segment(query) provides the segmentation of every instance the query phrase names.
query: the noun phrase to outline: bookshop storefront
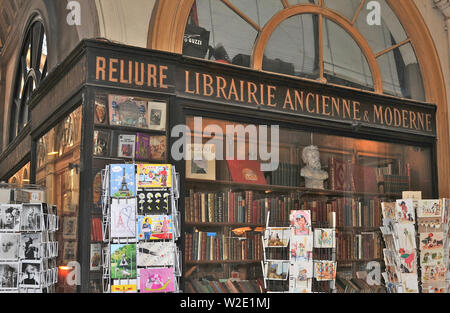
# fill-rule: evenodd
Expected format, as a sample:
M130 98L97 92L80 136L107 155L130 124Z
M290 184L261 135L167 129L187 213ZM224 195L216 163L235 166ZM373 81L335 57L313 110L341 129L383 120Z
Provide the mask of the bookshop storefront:
M336 249L314 251L314 259L327 260L335 264L332 270L345 277L355 277L365 271L368 262L375 261L383 265L383 245L379 228L381 224L381 202L401 199L401 191L420 190L424 199L438 197L436 157L436 107L432 104L380 95L357 90L323 85L317 82L286 77L189 58L174 54L90 40L86 40L46 79L30 102L31 120L29 126L31 160L16 174L46 188L46 201L57 205L60 219L58 266L63 266L74 260L80 263L81 285L79 291L98 292L102 290L102 267L92 265L92 248L102 246L101 171L107 164L128 163L171 163L180 174L181 249L183 257L183 277L181 288L184 292L219 292L229 278L240 278L245 284L225 288L254 292L290 290L284 272L262 267L261 260L289 258L289 249L265 250L261 237L266 226L277 227L289 226L290 210L309 210L312 214L307 220L311 227L335 228ZM185 160L184 151L198 151L200 145L212 156L206 160ZM328 292L338 287L315 279L310 287L296 287ZM76 291L62 279L59 292ZM0 166L4 167L14 163L12 153ZM66 230L68 224L77 225L74 231ZM269 283L263 280L268 275L274 275ZM383 292L383 286L375 286L376 292Z

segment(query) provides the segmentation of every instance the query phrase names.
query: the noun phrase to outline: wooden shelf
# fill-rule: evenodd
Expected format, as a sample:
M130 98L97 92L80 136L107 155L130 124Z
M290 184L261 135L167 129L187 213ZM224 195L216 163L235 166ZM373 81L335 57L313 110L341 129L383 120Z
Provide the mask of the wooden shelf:
M185 225L188 226L194 226L213 227L222 227L229 226L236 227L241 226L241 227L245 226L252 227L265 227L265 225L263 224L242 223L237 223L217 222L185 222Z
M230 264L239 263L248 264L257 263L261 263L261 260L203 260L197 261L199 260L186 260L185 263L189 265L204 264Z
M203 184L208 185L208 187L214 186L227 187L233 189L248 189L265 191L266 193L277 192L295 192L302 193L306 195L331 196L340 197L371 197L398 198L402 196L399 194L395 194L389 193L385 194L379 193L366 193L347 191L340 191L320 189L313 189L302 187L287 186L260 184L245 183L222 180L212 180L190 179L186 179L186 184Z

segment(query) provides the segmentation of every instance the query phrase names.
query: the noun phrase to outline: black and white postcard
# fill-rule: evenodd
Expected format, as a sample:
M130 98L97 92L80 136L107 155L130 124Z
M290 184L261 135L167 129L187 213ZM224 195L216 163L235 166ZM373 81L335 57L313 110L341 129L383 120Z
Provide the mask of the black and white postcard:
M42 209L42 204L23 204L20 216L20 231L38 231L42 230L42 218L43 214Z
M42 263L40 260L36 261L27 261L29 260L20 262L21 277L20 278L19 285L22 287L40 287L41 283L41 277Z
M0 260L17 260L19 255L19 246L20 234L16 233L0 233Z
M18 284L18 275L19 263L15 262L10 262L12 263L0 263L0 288L3 289L13 289L17 288Z
M21 234L19 255L20 259L37 259L41 257L43 252L42 249L42 237L41 233L24 233L26 234Z
M21 214L20 213L22 205L8 204L4 205L0 205L0 231L19 231Z

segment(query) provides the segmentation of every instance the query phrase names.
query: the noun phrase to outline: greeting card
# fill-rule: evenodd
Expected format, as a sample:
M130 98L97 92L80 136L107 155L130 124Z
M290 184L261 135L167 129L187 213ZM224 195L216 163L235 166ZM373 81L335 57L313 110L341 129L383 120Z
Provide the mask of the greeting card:
M399 222L409 222L414 223L415 221L415 212L413 200L409 199L405 200L397 200L396 203L396 220Z
M136 199L123 199L119 200L117 199L114 201L113 199L111 206L111 238L134 238L136 235Z
M139 252L138 257L138 267L159 266L175 266L175 256L174 252L177 246L172 242L138 242L138 249Z
M154 293L175 292L175 278L174 271L173 267L168 267L166 268L155 268L141 269L139 270L140 278L140 292L145 293Z
M314 247L317 248L331 248L335 247L336 243L335 236L335 230L330 228L318 228L314 229Z
M289 220L290 218L290 224L293 229L294 235L309 235L311 231L311 218L310 211L308 210L292 210L290 213Z
M137 187L140 188L160 188L171 187L172 181L171 164L137 164Z
M172 201L171 196L169 189L152 189L145 188L141 189L138 189L137 193L138 199L138 215L147 215L149 214L154 215L158 215L163 214L167 215L171 214L171 205Z
M111 272L110 270L111 279L131 279L136 278L136 244L111 244Z
M163 239L170 240L173 238L173 227L172 216L162 215L149 215L145 216L138 216L138 239L146 241L147 240L159 240Z
M291 262L302 261L307 261L312 259L313 241L313 235L312 234L305 236L292 236L290 240L290 258Z
M128 198L136 196L135 189L136 185L135 184L136 177L135 176L135 166L132 164L114 164L110 166L110 194L112 198Z

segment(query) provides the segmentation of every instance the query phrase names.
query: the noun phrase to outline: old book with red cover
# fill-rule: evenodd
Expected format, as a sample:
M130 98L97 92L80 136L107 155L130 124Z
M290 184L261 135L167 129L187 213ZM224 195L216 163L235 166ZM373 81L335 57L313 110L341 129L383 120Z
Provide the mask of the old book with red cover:
M266 184L266 180L260 168L260 162L255 160L227 160L228 165L231 175L233 181L236 182L246 183L261 184Z
M350 190L348 167L348 164L344 160L338 159L334 157L330 157L329 161L330 181L330 190L346 191Z
M353 180L353 191L358 192L367 192L376 193L378 190L376 178L376 173L375 168L369 166L365 166L356 164L348 164L348 171L351 176Z

